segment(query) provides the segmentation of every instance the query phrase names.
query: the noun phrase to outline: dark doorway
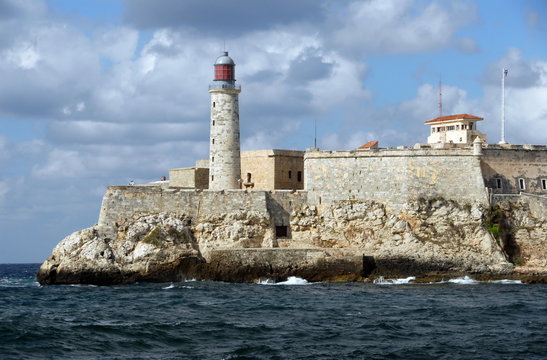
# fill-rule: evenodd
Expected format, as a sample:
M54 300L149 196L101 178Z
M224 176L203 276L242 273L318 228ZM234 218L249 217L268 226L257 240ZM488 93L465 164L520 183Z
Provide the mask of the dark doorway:
M276 237L280 238L289 236L288 235L288 226L276 226Z

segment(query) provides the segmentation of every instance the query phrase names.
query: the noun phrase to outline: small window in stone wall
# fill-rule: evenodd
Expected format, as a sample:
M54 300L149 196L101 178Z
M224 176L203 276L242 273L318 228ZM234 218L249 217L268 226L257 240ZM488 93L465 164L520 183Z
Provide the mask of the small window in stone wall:
M214 181L214 175L211 175L211 181Z
M496 187L497 189L501 189L502 187L502 182L501 178L496 178Z
M521 178L520 177L518 181L519 183L519 189L521 190L525 190L525 179Z
M215 108L215 102L213 102L213 108Z
M213 126L215 126L215 120L213 120L212 123Z
M292 172L290 169L288 172L288 178L291 179L292 177Z
M541 179L541 184L542 190L547 190L547 179Z
M302 171L298 171L297 174L297 181L300 182L302 181Z
M212 144L216 143L215 142L214 138L213 140L212 138Z
M287 237L288 235L288 226L276 226L276 237Z

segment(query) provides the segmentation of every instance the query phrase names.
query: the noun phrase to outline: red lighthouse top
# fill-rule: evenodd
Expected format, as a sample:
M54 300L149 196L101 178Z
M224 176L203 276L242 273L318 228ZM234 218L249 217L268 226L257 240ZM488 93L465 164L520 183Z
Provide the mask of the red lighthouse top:
M224 52L221 56L218 57L214 65L215 71L214 81L227 81L231 82L235 81L235 64L231 57L228 56L228 52Z

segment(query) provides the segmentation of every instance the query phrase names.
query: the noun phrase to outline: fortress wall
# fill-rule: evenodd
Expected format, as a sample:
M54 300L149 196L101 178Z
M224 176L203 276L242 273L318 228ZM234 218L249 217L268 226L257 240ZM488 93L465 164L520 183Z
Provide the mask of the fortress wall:
M543 146L520 146L508 145L513 148L503 148L498 146L494 148L484 148L481 164L486 186L492 189L493 193L516 194L520 192L524 192L543 195L547 195L547 190L542 189L542 179L547 181L547 148ZM519 186L519 178L524 179L525 185L525 189L521 190ZM501 187L498 187L496 178L501 180Z
M247 151L241 152L241 178L244 184L247 183L248 178L247 174L251 173L251 181L254 185L254 189L261 190L275 189L275 184L273 175L275 167L275 159L271 150L258 150L256 151Z
M136 215L155 214L163 212L188 215L198 220L202 217L236 212L240 210L256 211L267 216L266 192L262 191L245 192L241 190L213 191L206 190L202 191L165 188L158 186L109 186L104 196L98 223L99 225L112 227L117 222L132 218Z
M193 167L189 168L171 169L169 171L169 185L172 187L176 187L204 189L208 189L208 184L209 168L199 168Z
M310 203L319 204L339 200L375 200L394 207L399 207L411 199L422 198L443 198L469 203L478 201L488 204L488 199L484 185L479 158L473 155L470 149L407 149L403 150L387 149L373 150L363 151L317 151L305 153L305 185Z
M290 215L293 210L302 208L307 202L307 192L303 191L278 190L267 193L268 205L268 210L271 214L272 220L276 226L289 226L290 222Z

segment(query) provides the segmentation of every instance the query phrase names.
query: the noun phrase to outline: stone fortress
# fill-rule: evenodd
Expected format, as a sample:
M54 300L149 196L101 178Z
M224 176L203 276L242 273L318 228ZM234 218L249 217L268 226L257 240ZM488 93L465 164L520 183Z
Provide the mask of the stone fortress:
M242 91L235 78L235 63L226 51L215 62L214 80L211 86L210 159L197 161L195 167L169 170L169 181L135 186L110 186L104 196L98 224L68 237L55 248L52 256L43 264L38 277L41 283L73 282L120 283L142 280L171 281L187 277L234 281L249 281L261 278L281 279L294 274L312 280L354 280L377 276L446 276L450 274L475 274L485 276L520 276L547 273L547 146L534 145L488 144L485 135L476 129L482 118L467 114L444 116L424 122L431 127L428 141L411 147L379 148L377 142L370 142L354 150L324 151L314 148L303 151L273 149L240 152L238 95Z

